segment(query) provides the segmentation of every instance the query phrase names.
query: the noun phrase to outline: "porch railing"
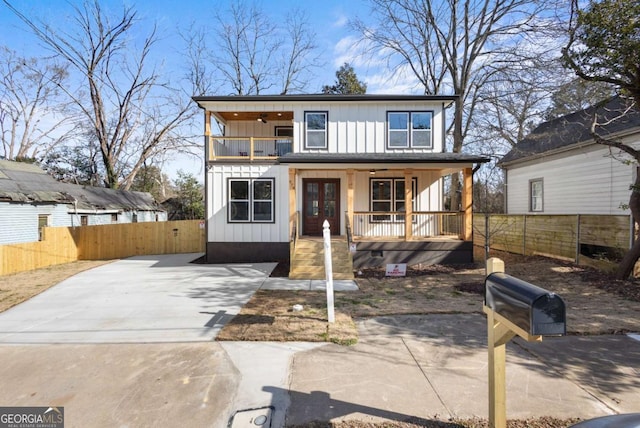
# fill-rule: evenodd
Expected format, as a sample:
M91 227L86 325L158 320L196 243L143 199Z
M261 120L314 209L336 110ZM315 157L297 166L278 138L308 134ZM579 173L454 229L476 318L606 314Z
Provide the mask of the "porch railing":
M292 138L288 137L238 137L212 136L209 141L209 161L222 160L274 160L288 153L292 152Z
M403 239L407 237L405 231L405 212L371 212L354 212L351 228L354 239L392 238ZM462 238L463 232L463 220L464 214L460 212L438 212L417 212L410 213L412 226L410 236L413 238L450 237Z

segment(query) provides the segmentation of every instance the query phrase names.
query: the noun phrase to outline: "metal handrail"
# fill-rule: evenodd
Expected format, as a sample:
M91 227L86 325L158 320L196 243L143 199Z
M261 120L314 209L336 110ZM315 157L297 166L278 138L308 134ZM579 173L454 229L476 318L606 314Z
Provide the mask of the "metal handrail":
M350 220L348 213L349 212L345 212L345 226L347 241L348 248L350 248L352 241L353 243L353 238Z

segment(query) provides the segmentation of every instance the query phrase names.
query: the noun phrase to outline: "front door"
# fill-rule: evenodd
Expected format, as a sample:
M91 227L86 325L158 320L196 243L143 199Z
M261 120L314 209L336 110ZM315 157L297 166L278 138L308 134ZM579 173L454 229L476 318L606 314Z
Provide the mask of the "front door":
M340 212L339 201L340 195L338 179L303 179L303 234L311 236L322 236L324 219L328 221L330 226L331 235L340 235Z

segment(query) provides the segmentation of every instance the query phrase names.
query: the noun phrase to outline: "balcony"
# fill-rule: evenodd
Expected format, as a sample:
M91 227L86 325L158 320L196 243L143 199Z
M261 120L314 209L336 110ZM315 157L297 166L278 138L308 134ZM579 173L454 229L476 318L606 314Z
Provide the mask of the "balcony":
M277 158L291 152L293 140L291 137L237 137L213 136L209 138L208 157L208 162L225 160L250 161L258 160L271 161L277 160Z

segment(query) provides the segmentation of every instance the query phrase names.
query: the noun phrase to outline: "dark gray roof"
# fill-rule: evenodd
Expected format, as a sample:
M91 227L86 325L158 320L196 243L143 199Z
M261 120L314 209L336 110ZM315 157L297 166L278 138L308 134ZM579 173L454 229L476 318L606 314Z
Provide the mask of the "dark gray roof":
M405 163L413 164L418 163L481 163L490 162L489 158L471 154L453 153L371 153L365 154L351 153L347 154L341 153L289 153L279 158L279 162L283 164L306 163Z
M0 201L11 202L36 203L51 203L72 204L76 202L78 209L117 210L163 211L149 193L119 190L87 186L83 186L58 182L36 165L4 160L0 160Z
M195 96L191 98L197 102L248 102L320 102L333 101L342 102L365 101L442 101L447 102L458 101L459 95L401 95L379 94L349 95L321 94L296 94L294 95L250 95L242 96L238 95L218 96Z
M603 137L614 136L619 133L637 128L640 130L640 110L637 106L628 112L628 101L620 97L614 97L601 106L594 106L541 124L537 127L499 161L502 165L573 145L586 142L594 141L590 131L595 111L598 117L598 122L606 125L596 127L596 132Z

